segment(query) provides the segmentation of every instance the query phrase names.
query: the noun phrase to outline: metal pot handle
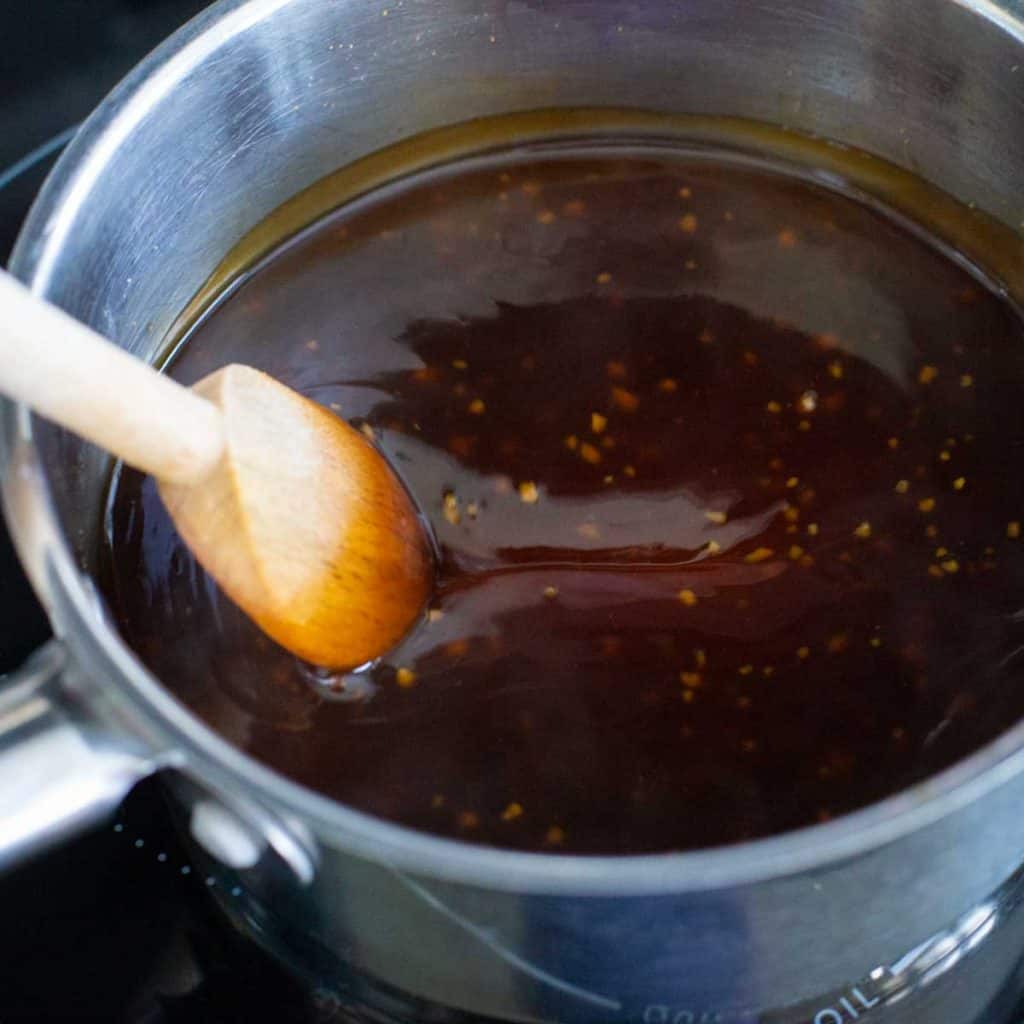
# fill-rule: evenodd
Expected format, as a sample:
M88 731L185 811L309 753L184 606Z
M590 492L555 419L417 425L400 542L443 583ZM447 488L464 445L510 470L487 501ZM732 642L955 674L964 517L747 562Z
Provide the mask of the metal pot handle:
M135 782L153 772L153 759L112 745L107 734L101 738L97 727L80 713L74 696L61 682L69 667L66 649L55 639L36 652L23 666L7 676L0 676L0 872L8 868L35 851L71 835L113 811Z

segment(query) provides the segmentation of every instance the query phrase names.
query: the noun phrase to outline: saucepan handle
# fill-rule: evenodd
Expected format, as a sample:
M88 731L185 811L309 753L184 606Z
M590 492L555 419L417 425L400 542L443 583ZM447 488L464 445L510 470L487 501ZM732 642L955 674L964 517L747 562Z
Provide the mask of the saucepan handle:
M59 641L50 641L16 671L0 678L0 872L29 855L82 829L113 811L135 782L154 771L152 759L116 747L105 733L77 713L75 697L62 681L69 669L66 651Z

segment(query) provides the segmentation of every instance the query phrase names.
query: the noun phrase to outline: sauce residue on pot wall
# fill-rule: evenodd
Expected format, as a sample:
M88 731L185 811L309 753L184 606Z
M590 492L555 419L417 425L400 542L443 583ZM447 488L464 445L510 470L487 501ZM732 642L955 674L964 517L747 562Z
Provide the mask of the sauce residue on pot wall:
M401 475L436 535L441 576L429 612L396 650L362 672L337 679L298 663L271 644L219 594L177 539L148 479L118 472L108 512L108 593L125 637L174 694L228 738L280 772L349 805L426 831L525 850L622 853L689 848L743 840L824 820L882 797L948 764L1004 730L1024 712L1017 662L1022 643L1024 475L1014 469L1024 446L1024 329L1015 307L965 263L871 200L735 152L596 144L510 151L447 166L370 192L279 248L234 286L191 332L169 370L188 384L233 359L261 367L359 425Z

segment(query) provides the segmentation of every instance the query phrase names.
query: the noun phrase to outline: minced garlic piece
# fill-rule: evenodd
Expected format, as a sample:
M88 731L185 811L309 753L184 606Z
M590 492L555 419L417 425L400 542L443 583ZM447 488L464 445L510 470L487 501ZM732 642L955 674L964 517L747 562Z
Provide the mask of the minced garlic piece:
M841 653L847 649L849 641L848 635L844 633L838 633L830 637L827 643L827 650L831 653Z
M506 822L513 821L519 818L523 815L523 806L517 802L513 802L508 804L501 814L501 819Z
M619 387L613 387L611 390L611 399L613 404L622 411L631 413L636 411L639 405L639 398L632 392L626 389Z
M458 500L454 493L448 491L443 494L443 514L446 521L453 525L458 525L461 521L461 515L458 504Z
M531 481L523 481L518 486L518 491L520 499L525 503L530 504L536 503L539 498L539 492L536 484Z
M694 234L698 226L698 220L695 214L688 213L679 219L678 226L681 231L687 234Z

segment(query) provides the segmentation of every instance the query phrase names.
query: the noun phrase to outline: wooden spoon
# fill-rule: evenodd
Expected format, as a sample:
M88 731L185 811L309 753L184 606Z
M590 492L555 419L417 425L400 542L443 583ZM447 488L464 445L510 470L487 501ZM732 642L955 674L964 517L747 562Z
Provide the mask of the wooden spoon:
M319 665L345 669L370 661L395 644L422 610L431 585L432 561L425 533L412 502L386 462L360 434L324 408L256 369L232 364L206 377L189 391L37 297L7 273L0 271L0 391L157 478L159 492L182 538L220 587L273 639L302 658Z

